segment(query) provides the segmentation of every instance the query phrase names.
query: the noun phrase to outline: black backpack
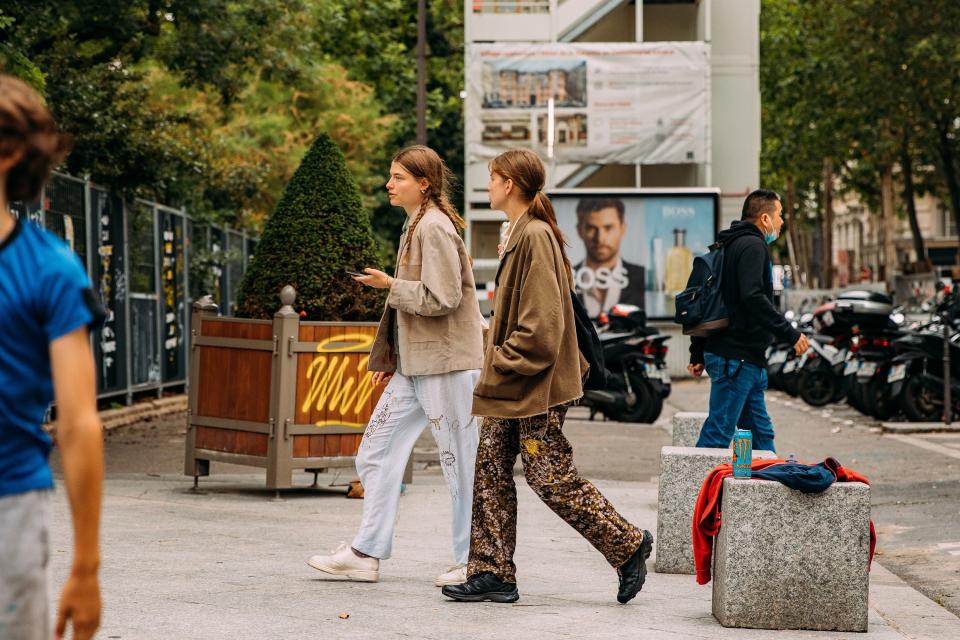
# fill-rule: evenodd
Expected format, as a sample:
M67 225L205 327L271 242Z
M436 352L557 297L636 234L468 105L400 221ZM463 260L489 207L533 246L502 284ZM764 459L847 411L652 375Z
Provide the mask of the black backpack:
M580 352L589 364L589 371L586 379L583 384L584 390L601 390L607 387L607 376L601 342L598 335L583 304L576 293L571 289L571 295L576 326L578 345Z
M695 258L686 289L675 297L675 322L683 326L683 334L699 337L704 337L723 330L729 326L729 315L722 296L722 281L724 254L722 242L710 246L707 254Z

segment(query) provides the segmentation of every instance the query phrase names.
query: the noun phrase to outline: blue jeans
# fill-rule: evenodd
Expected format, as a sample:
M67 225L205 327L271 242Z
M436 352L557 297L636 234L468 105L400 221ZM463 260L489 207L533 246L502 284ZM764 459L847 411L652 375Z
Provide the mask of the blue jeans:
M702 427L696 447L721 448L729 447L736 427L751 430L753 439L753 449L775 451L773 426L766 409L764 395L768 382L765 368L735 359L726 359L711 353L704 353L705 368L711 379L711 388L708 417Z

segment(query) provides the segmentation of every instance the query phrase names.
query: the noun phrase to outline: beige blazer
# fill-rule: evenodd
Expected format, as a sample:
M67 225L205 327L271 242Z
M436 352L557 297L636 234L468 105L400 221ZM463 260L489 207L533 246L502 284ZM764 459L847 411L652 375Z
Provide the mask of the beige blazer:
M416 226L407 255L401 255L406 243L406 230L401 237L395 279L390 289L385 308L371 351L368 370L394 372L397 367L392 320L396 318L401 373L408 376L427 375L480 368L483 361L483 331L486 323L480 312L471 264L464 244L453 223L438 208L430 208Z
M549 408L576 400L582 396L582 380L590 367L579 351L571 295L571 284L567 278L560 247L548 223L525 214L517 220L508 240L497 276L491 324L486 337L485 356L480 378L474 392L473 415L506 418L522 418L547 413Z

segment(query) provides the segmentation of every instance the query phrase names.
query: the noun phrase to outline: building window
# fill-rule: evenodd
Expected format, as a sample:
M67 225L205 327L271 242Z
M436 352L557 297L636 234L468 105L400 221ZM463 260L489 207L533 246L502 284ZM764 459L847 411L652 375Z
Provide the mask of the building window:
M939 211L941 235L946 237L957 236L958 232L955 218L950 208L945 203L941 202L938 205L938 211Z

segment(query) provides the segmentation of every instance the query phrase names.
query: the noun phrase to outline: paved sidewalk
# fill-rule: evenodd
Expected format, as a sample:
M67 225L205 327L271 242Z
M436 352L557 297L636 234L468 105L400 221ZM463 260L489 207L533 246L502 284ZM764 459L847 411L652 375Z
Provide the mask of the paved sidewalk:
M438 472L430 470L418 474L402 501L393 559L381 563L381 583L364 585L323 578L304 563L307 557L349 540L359 521L362 501L345 499L339 489L289 491L278 502L262 486L262 474L218 475L202 483L203 494L189 493L190 479L178 476L114 475L108 479L104 506L102 579L105 608L100 637L134 640L320 638L463 638L494 639L607 638L680 639L703 638L855 638L886 639L960 638L960 620L875 564L871 579L869 634L724 629L710 616L710 586L698 587L693 577L650 574L641 595L625 607L616 603L617 575L587 543L545 508L518 477L520 512L517 559L521 599L516 605L464 604L447 601L431 583L450 560L447 490ZM606 481L597 484L630 521L655 532L656 483ZM55 497L52 569L58 590L69 566L66 496L61 488Z

